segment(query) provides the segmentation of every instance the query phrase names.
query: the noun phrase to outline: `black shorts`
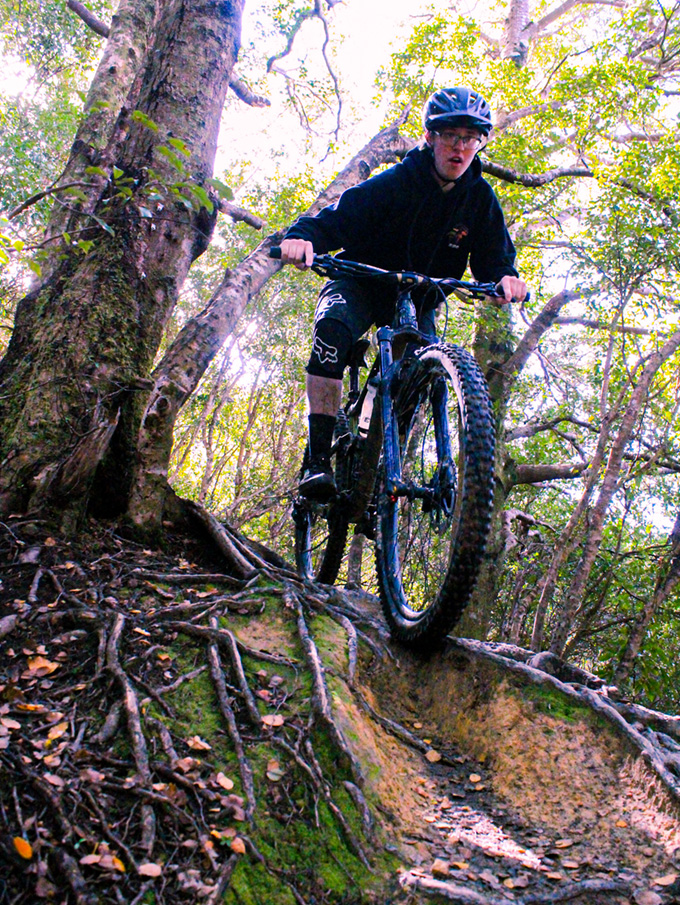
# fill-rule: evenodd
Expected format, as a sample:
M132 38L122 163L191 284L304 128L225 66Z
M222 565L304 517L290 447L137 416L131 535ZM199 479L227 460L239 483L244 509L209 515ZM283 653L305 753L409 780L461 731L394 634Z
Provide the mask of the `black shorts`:
M343 278L328 282L321 291L315 314L313 346L306 372L312 375L341 379L352 347L373 325L380 326L391 324L394 318L397 296L397 289L349 278ZM421 297L420 301L425 310L419 318L421 330L434 334L435 309Z
M362 337L373 325L381 326L392 323L394 315L396 299L396 290L373 286L350 278L341 278L327 283L321 291L315 313L314 322L315 328L322 319L338 321L349 331L353 343Z

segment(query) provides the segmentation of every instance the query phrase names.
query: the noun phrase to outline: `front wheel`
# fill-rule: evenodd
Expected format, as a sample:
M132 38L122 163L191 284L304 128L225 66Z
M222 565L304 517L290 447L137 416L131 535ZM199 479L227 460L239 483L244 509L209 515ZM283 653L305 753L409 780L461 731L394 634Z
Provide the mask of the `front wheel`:
M383 467L378 496L378 530L376 560L383 611L394 637L417 647L428 648L439 646L460 617L471 596L483 559L493 506L495 432L490 400L484 376L471 354L451 343L427 346L408 363L394 397L394 412L400 439L400 456L404 495L389 496Z

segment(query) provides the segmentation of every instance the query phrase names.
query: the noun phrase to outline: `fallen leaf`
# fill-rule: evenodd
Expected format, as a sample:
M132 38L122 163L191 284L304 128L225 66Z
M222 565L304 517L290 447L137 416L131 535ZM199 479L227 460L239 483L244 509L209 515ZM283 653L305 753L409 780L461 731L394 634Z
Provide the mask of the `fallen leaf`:
M474 773L469 775L469 781L474 784L479 783L483 780L482 779L481 775Z
M238 854L244 855L246 851L245 843L240 837L236 836L230 843L231 850Z
M190 738L187 743L190 748L194 750L211 750L211 745L196 735Z
M580 867L580 863L576 861L570 860L561 860L561 866L567 869L577 869Z
M64 788L65 784L64 780L59 776L55 774L49 773L45 773L44 778L47 782L54 786L58 788Z
M625 820L621 819L620 819L618 820L617 820L615 825L621 828L625 828L629 825L628 824Z
M46 676L58 669L60 664L49 660L43 656L39 655L37 656L29 656L27 661L29 669L28 673L29 677L31 674L39 677Z
M271 727L278 727L284 725L284 717L280 714L267 714L262 717L262 721L266 726Z
M652 880L652 884L664 887L672 885L678 879L678 874L672 873Z
M546 873L546 877L551 880L560 881L564 879L560 873L554 871L550 871Z
M33 855L33 850L31 845L28 841L21 837L14 837L13 843L16 850L21 857L27 860L31 859Z
M277 760L269 760L267 767L266 775L268 779L273 782L277 782L281 780L285 774L285 770L281 766Z
M26 703L18 702L15 706L17 710L28 713L43 714L47 712L47 708L45 705L37 704L30 704Z
M156 863L150 862L146 862L138 865L138 873L143 876L152 877L159 877L162 873L162 866Z
M219 772L215 777L218 784L227 791L231 790L234 786L234 782L226 776L223 772Z
M574 845L574 840L567 838L556 840L554 844L555 848L566 848L570 847Z
M420 722L415 722L414 721L413 726L415 729L421 729L423 728L423 724Z
M112 866L120 872L127 872L124 864L118 857L114 856L112 858Z
M426 752L425 756L427 760L431 763L436 763L440 761L443 756L438 752L433 749L431 749Z
M469 863L464 861L454 861L453 863L452 861L452 866L459 870L465 870L469 867Z
M57 724L52 727L48 733L48 739L52 740L57 739L64 735L68 729L68 722L63 722Z
M103 856L96 854L91 854L85 856L81 858L79 863L83 865L99 864Z
M7 717L2 717L4 718L0 718L0 725L1 725L8 729L21 729L21 723L11 718Z

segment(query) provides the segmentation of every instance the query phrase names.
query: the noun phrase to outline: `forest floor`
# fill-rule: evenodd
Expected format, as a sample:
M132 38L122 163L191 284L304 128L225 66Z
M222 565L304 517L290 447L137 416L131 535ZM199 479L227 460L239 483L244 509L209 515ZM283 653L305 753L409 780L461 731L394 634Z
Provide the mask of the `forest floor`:
M95 522L69 541L41 522L17 518L0 525L0 904L72 903L288 905L455 902L465 905L535 905L571 901L593 905L669 905L680 902L680 810L677 793L621 729L584 701L522 673L457 641L426 660L390 643L374 597L302 584L284 569L259 570L247 579L231 578L209 540L169 534L162 550L146 548Z

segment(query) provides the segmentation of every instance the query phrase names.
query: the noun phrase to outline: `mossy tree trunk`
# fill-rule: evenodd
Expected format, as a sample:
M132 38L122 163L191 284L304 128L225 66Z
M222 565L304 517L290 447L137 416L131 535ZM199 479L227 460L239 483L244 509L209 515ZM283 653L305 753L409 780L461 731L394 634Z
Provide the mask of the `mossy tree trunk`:
M0 513L54 505L79 510L89 497L110 512L126 509L147 379L166 322L192 261L208 246L215 220L203 187L212 174L220 119L231 73L239 48L243 0L217 3L206 0L174 0L155 8L160 14L143 64L124 73L135 78L128 97L135 98L134 111L123 106L105 143L111 154L98 162L83 209L67 236L47 234L58 243L58 254L51 254L46 274L18 306L13 336L0 370ZM149 19L148 3L139 1L139 13Z

